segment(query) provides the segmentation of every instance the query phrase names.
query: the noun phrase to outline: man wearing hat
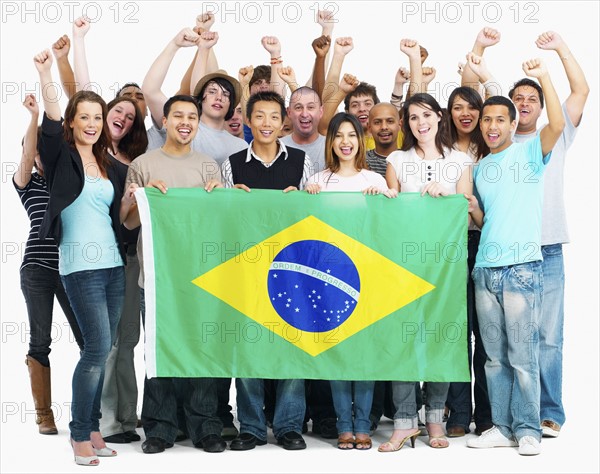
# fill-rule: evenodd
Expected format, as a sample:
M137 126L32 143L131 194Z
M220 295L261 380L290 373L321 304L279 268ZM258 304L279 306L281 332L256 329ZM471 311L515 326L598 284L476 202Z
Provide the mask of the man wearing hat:
M225 121L232 117L235 109L241 98L241 86L236 79L228 75L222 69L213 73L203 76L194 87L193 95L197 100L201 109L201 114L198 132L192 143L192 149L205 154L212 158L220 165L232 154L247 148L247 143L243 140L233 136L225 129ZM148 132L148 150L161 147L165 143L166 137L166 130L161 127L163 108L167 98L161 89L169 67L177 51L182 47L198 46L201 40L198 34L187 28L181 31L169 43L152 65L146 75L142 87L154 124Z

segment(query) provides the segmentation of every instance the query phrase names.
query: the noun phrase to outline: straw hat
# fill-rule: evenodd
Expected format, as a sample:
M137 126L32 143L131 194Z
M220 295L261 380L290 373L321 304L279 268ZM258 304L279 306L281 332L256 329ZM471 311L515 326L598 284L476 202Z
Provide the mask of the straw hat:
M220 69L213 73L206 75L199 80L194 89L193 94L194 97L197 97L204 86L209 82L217 78L221 78L231 83L233 87L235 96L230 99L233 104L235 108L241 99L242 93L241 86L238 80L227 74L225 70Z

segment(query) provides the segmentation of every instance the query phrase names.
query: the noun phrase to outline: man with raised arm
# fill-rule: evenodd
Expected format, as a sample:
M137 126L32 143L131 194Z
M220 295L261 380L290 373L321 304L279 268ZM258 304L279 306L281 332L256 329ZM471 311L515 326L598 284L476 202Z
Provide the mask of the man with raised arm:
M552 157L546 171L544 181L544 199L542 215L542 236L541 240L543 260L544 298L539 332L541 393L540 408L540 417L544 437L557 437L565 420L565 415L562 400L562 360L564 309L564 270L562 245L569 241L564 200L564 171L566 152L573 142L582 117L583 111L589 92L589 87L582 69L567 45L557 32L548 31L541 34L536 41L536 45L543 50L555 51L563 65L570 87L570 94L561 106L565 121L565 128L552 152ZM515 84L509 94L516 106L519 117L519 123L513 140L518 143L534 139L540 132L537 124L544 106L544 92L537 83L528 79L522 79Z
M483 342L488 358L485 367L494 427L484 432L480 437L467 439L467 447L484 448L518 446L520 455L536 455L540 453L541 433L539 407L540 394L538 330L541 318L541 307L544 291L541 244L544 172L552 151L563 131L565 122L557 95L546 67L538 58L523 63L523 70L527 75L538 79L547 97L549 123L542 129L537 137L525 143L514 143L511 137L517 126L515 106L504 96L491 97L483 103L480 125L484 139L491 152L480 161L474 172L475 185L481 198L482 210L478 207L476 198L468 196L471 214L475 222L483 230L473 273L477 310Z

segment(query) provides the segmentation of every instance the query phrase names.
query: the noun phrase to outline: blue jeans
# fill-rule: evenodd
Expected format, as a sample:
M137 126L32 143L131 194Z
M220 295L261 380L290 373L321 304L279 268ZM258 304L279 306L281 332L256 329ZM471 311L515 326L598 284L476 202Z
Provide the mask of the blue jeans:
M91 431L99 431L99 420L101 416L100 405L106 359L113 344L123 305L125 286L124 268L120 266L111 268L76 272L61 277L62 281L83 336L84 348L73 375L72 384L72 398L70 430L72 439L77 442L89 440Z
M20 273L21 289L25 299L28 315L30 330L29 348L28 355L46 367L50 367L49 356L50 352L54 299L56 297L67 319L80 350L83 350L83 339L73 311L70 305L58 272L39 265L29 264L21 269Z
M518 440L525 436L531 436L541 440L540 414L539 341L539 324L541 315L543 294L543 278L541 261L537 261L503 267L484 268L476 267L473 272L473 278L475 283L476 301L481 333L488 359L485 366L488 387L492 411L492 421L506 437L515 436Z
M394 416L394 430L418 428L418 410L416 392L419 383L412 382L394 381L392 384L394 404L396 408L396 412ZM427 382L425 405L426 409L426 423L432 423L441 424L443 420L444 407L448 391L449 383L445 382Z
M291 431L301 434L306 407L304 379L293 379L289 380L276 380L276 398L273 425L273 433L277 439ZM267 440L267 426L264 411L264 379L247 379L237 378L236 383L238 419L240 423L240 433L249 433L262 440Z
M562 426L566 420L562 401L562 364L564 309L564 287L565 279L562 248L562 244L542 246L543 263L542 267L544 282L544 293L539 338L539 356L541 391L540 420L550 420Z
M370 421L369 417L372 405L374 386L374 381L330 381L333 401L337 417L337 421L336 425L338 434L349 432L354 433L364 433L368 434L370 431Z
M141 419L146 438L157 437L169 443L174 443L179 428L187 433L195 445L209 434L215 434L220 436L223 426L217 414L217 378L185 378L155 377L149 379L145 376ZM140 288L140 307L142 315L142 322L145 326L145 295L144 290Z

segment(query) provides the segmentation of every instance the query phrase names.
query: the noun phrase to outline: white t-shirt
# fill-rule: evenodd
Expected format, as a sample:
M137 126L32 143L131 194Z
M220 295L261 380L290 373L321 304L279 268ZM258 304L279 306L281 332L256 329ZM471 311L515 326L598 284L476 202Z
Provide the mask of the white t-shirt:
M422 192L423 187L430 182L437 182L445 187L450 194L456 194L456 186L463 173L467 167L472 166L473 160L465 153L452 149L445 149L445 157L432 160L425 160L418 156L414 147L406 151L399 150L391 153L387 159L394 169L400 185L401 192Z
M566 153L573 142L577 133L577 129L571 121L566 109L566 104L563 104L563 114L565 118L565 127L558 141L552 151L552 156L546 168L544 176L544 195L541 244L545 245L569 243L569 239L564 198L564 172ZM515 134L514 139L515 143L521 143L536 137L543 127L540 127L537 131L531 134L523 135Z
M336 174L327 169L312 176L308 179L307 185L312 184L319 184L322 191L334 191L357 192L361 192L372 186L378 187L382 193L388 190L385 179L379 173L364 169L353 176L347 177Z

